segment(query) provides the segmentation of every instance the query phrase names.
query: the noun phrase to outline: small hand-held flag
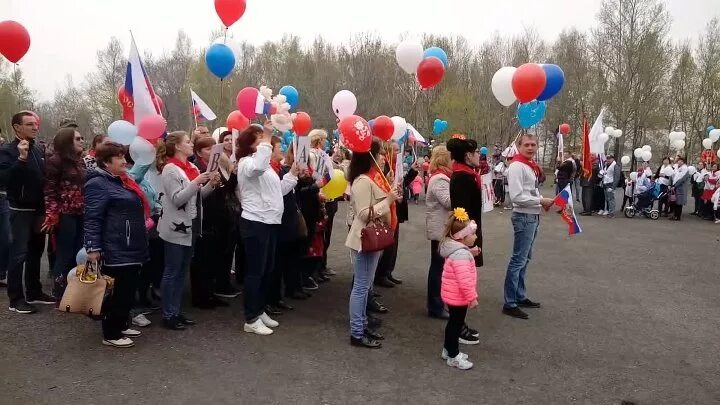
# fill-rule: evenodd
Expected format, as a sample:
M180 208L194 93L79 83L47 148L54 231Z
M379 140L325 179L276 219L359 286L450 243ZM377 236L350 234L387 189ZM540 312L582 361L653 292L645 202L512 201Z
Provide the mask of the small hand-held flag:
M561 208L561 217L568 225L568 234L571 235L577 234L582 232L580 225L574 213L572 192L569 184L554 198L554 204Z
M191 89L192 110L197 122L211 121L216 119L217 117L207 104Z

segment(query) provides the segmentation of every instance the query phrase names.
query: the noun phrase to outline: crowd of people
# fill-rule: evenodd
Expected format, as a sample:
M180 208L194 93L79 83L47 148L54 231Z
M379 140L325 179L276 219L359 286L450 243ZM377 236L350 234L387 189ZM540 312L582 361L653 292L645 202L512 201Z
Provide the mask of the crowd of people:
M467 310L477 305L477 269L483 266L482 235L483 175L492 172L497 204L513 210L511 221L515 238L505 280L503 313L514 318L529 319L524 309L542 307L527 297L525 278L542 210L549 210L554 200L540 196L539 187L546 177L534 159L538 141L526 133L517 139L514 156L504 156L497 149L489 161L473 139L455 138L434 147L425 159L405 159L397 143L373 139L370 151L353 153L338 145L326 152L327 132L319 129L311 131L308 159L296 159L293 144L284 150L270 123L249 125L234 141L232 131L221 132L215 140L204 125L192 132L172 131L156 142L156 157L151 164L134 164L126 147L101 134L94 137L86 151L85 139L74 121L65 120L47 147L36 140L39 124L35 114L24 110L11 117L15 138L0 148L0 282L7 287L10 310L19 314L36 313L36 305L59 305L75 266L84 261L101 265L101 272L114 282L102 305L102 344L114 347L130 347L151 322L147 315L159 311L162 326L175 332L197 324L183 307L186 277L189 273L191 306L202 311L224 306L242 293L245 333L272 335L278 326L277 316L294 309L289 300L304 301L337 273L328 266L327 254L340 201L348 200L345 245L351 251L353 278L348 307L350 343L354 346L380 348L384 339L380 314L388 312L376 287L391 289L403 284L394 274L398 252L400 224L408 220L408 204L425 192L427 238L430 244L426 310L429 317L448 321L441 356L451 367L472 368L468 355L460 352L458 344L479 344L479 333L465 322ZM636 176L625 176L612 156L594 160L591 173L584 176L580 162L567 152L557 165L556 192L569 185L582 188L583 214L599 213L612 217L615 210L615 188L625 182L637 196L658 185L660 210L678 220L686 203L685 184L691 183L699 216L713 216L720 173L717 165L690 173L682 157L665 161L655 174L643 167ZM325 162L344 173L349 185L343 196L329 200L323 193ZM373 222L392 235L392 242L379 249L367 249L367 226ZM40 270L46 244L52 282L51 295L43 292ZM222 145L222 154L213 162L214 145Z

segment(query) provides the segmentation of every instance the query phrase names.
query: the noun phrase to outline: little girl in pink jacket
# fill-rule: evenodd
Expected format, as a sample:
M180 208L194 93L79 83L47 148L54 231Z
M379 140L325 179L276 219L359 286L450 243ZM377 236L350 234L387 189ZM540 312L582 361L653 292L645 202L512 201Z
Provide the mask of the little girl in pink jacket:
M468 308L473 308L478 305L477 299L478 295L476 290L477 276L474 257L479 254L479 247L469 248L475 244L477 226L475 222L470 220L464 208L456 208L453 212L448 224L445 240L439 246L440 255L445 258L442 277L441 290L441 298L448 307L449 318L445 331L445 340L442 355L448 366L455 367L464 370L470 369L473 365L469 360L467 354L459 352L459 341ZM476 344L477 341L462 343Z

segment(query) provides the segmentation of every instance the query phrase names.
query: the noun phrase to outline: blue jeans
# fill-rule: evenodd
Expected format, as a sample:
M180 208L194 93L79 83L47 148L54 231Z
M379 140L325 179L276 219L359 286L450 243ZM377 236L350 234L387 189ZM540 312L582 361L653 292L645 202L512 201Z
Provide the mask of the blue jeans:
M0 199L0 279L4 279L6 277L9 258L9 252L11 240L10 237L10 217L9 204L6 198L3 195Z
M615 187L611 184L605 184L604 187L605 195L607 210L610 214L614 214L616 206L615 197Z
M61 214L59 222L56 231L56 257L53 269L53 275L56 277L61 276L67 276L70 270L77 265L76 258L78 251L82 248L83 240L83 215L73 215Z
M535 214L526 214L513 212L511 221L512 221L514 232L514 237L513 252L507 269L504 287L504 308L513 308L518 306L518 303L526 299L525 278L526 270L532 255L532 248L538 231L539 223L539 215Z
M383 253L382 251L376 252L359 252L351 249L354 277L352 290L350 296L349 304L350 326L351 337L362 338L364 335L366 320L366 310L369 292L374 279L379 260Z
M185 275L189 271L193 250L191 246L180 245L165 241L165 267L161 282L162 304L162 313L163 319L170 319L179 315L181 306L182 296L185 280Z

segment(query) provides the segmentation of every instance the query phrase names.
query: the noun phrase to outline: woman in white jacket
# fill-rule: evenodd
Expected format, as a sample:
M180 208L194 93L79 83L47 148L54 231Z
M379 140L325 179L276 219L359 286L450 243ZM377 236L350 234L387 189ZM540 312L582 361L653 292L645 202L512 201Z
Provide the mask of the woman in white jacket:
M200 230L202 208L198 206L198 195L205 199L219 182L219 173L200 173L197 167L188 161L188 157L193 156L193 145L187 133L180 131L169 133L164 142L158 142L156 158L157 169L161 174L161 203L163 210L157 227L159 234L165 245L165 265L161 284L163 325L168 329L181 330L195 322L181 313L181 302L185 279L185 274L189 272L193 250L194 238Z
M246 321L244 331L261 335L270 335L279 324L265 313L266 300L265 293L269 277L274 267L277 239L284 209L283 196L293 190L297 183L299 171L297 165L293 164L291 170L281 179L269 163L273 152L271 128L267 122L263 128L254 124L242 132L238 138L236 151L238 184L237 193L243 209L239 223L242 242L246 253L246 270L244 288L244 309Z
M444 262L444 258L439 254L439 244L444 238L444 233L450 213L451 203L449 186L452 173L450 153L444 145L439 145L432 149L432 156L429 168L430 176L426 196L426 227L427 237L430 241L431 259L428 274L427 307L428 315L432 318L447 319L448 315L440 295L442 274Z

